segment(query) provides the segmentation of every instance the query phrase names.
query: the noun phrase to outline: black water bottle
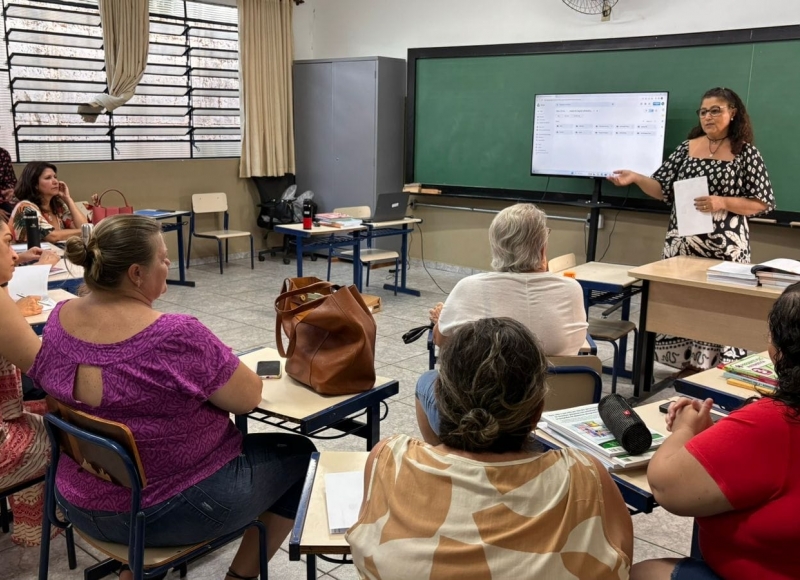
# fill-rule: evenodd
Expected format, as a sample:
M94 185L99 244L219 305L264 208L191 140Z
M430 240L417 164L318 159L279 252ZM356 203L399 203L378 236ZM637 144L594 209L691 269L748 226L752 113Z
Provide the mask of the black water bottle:
M313 208L312 204L309 200L305 200L302 207L303 229L308 230L312 229L313 217Z
M41 245L39 222L37 214L33 209L25 208L23 216L25 227L27 243L27 248L30 249L34 247L40 247Z

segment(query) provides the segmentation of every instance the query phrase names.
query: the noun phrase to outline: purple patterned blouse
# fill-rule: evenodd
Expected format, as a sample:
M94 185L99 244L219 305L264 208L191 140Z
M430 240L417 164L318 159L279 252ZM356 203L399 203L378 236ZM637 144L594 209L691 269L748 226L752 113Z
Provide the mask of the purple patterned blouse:
M143 331L124 341L106 345L85 342L70 335L60 326L59 315L63 303L59 303L49 318L42 336L42 347L29 374L48 394L77 409L106 419L126 424L131 430L137 443L148 484L142 491L142 507L148 507L166 500L211 475L241 453L242 438L226 412L209 403L208 398L231 378L239 363L238 358L198 320L186 315L164 314ZM68 457L62 456L57 473L57 487L66 500L79 508L126 513L130 508L130 493L125 489L97 478L82 469ZM73 399L73 381L79 364L101 367L103 379L102 405L92 408Z

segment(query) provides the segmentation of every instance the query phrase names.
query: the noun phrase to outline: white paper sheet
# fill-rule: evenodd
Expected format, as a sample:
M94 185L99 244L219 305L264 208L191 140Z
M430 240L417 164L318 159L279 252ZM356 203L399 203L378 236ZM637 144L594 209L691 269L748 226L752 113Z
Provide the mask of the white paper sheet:
M325 475L326 500L329 526L331 534L343 534L357 521L363 497L363 480L364 476L362 471L354 471L352 472L329 473Z
M712 213L703 213L696 209L694 205L695 198L708 195L708 179L704 176L685 180L675 181L674 186L674 194L679 236L688 236L711 233L714 229Z
M42 298L41 302L47 301L48 293L48 278L51 266L49 265L32 265L30 266L22 266L15 268L14 274L8 285L9 294L16 301L23 297L30 296L38 296Z

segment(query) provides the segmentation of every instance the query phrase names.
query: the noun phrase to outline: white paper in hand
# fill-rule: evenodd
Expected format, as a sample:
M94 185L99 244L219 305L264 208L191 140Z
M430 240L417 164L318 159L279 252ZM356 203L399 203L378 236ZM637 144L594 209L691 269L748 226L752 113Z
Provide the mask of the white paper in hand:
M325 481L326 499L329 527L331 534L343 534L357 521L363 497L363 481L364 475L362 471L351 472L329 473L325 475Z
M15 268L14 274L8 285L9 293L15 301L27 296L38 296L44 299L48 297L48 277L51 265L32 265L30 266L23 266Z
M712 213L702 213L694 207L694 198L708 196L708 179L704 176L674 182L674 196L679 236L688 236L711 233L714 229Z

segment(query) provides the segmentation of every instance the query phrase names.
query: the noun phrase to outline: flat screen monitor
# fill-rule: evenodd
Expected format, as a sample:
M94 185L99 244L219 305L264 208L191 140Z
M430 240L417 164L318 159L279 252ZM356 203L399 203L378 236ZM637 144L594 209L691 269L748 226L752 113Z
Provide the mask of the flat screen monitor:
M642 93L555 94L535 95L531 174L579 177L605 177L619 169L630 169L649 176L661 165L663 157L668 92L646 92Z

